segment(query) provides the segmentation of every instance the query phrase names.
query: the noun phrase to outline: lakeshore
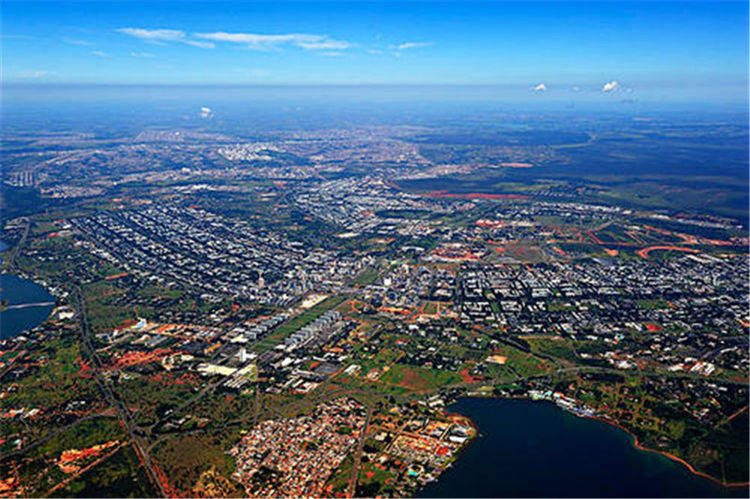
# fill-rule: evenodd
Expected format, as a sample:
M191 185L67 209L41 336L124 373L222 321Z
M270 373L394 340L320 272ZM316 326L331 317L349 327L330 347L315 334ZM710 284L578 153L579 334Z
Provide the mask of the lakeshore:
M0 339L6 339L16 336L37 326L49 317L55 306L55 297L41 285L13 274L0 274L0 297L4 306L0 314Z
M689 468L660 453L644 452L645 448L635 445L632 436L605 421L589 417L580 417L560 409L552 403L519 399L462 398L446 409L470 417L479 431L479 436L464 450L455 463L434 482L428 484L419 493L419 497L519 497L542 496L577 497L747 497L748 487L725 487L691 472Z

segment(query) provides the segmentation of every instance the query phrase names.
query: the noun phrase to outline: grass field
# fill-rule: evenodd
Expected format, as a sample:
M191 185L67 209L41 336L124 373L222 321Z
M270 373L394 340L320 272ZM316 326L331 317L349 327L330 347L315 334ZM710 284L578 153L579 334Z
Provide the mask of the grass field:
M399 386L412 391L430 391L448 385L460 382L461 378L458 374L448 371L444 371L400 364L396 364L380 378L381 382Z
M577 357L570 341L563 339L541 338L524 338L534 352L536 352L553 357L570 361L575 361Z
M314 320L326 312L340 305L349 295L336 295L328 298L322 302L283 323L272 333L252 346L251 350L260 353L272 349L287 337Z
M157 446L154 450L154 456L167 476L171 486L181 491L189 493L196 483L201 474L209 469L214 468L221 473L228 475L232 468L231 458L225 453L221 445L209 436L176 436Z

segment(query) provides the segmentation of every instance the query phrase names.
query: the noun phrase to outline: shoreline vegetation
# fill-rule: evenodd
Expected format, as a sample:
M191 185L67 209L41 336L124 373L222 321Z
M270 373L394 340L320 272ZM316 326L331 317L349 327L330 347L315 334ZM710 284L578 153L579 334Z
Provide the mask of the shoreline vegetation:
M611 425L627 433L633 440L633 446L637 449L643 451L656 453L664 456L686 467L694 475L701 477L726 488L740 488L750 486L750 482L725 482L707 473L697 470L687 461L671 453L642 445L639 440L638 436L617 422L596 416L591 416L573 413L580 417L601 421Z

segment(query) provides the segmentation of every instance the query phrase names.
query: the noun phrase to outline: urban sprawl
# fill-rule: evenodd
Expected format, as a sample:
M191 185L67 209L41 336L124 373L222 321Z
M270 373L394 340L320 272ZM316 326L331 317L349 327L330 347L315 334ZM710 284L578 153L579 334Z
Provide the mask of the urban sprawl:
M599 186L551 180L497 194L419 183L434 177L530 167L562 153L546 147L483 147L480 161L440 161L425 155L414 135L428 133L423 127L371 127L294 133L256 143L197 131L145 131L133 140L99 143L92 137L57 135L39 139L39 154L9 150L5 188L36 190L40 209L5 220L3 269L44 285L57 300L52 315L38 327L0 341L0 496L96 495L348 497L413 495L452 464L482 428L447 407L461 396L519 398L554 404L579 416L601 419L630 432L644 449L660 451L714 481L729 485L747 482L747 445L738 444L748 420L748 238L740 222L731 217L605 202ZM46 148L62 142L71 147L62 152Z

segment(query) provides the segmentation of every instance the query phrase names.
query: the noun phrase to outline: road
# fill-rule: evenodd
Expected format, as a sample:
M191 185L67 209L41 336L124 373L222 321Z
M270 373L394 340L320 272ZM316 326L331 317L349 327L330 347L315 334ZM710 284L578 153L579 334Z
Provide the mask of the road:
M28 308L35 307L50 306L54 306L56 302L40 302L36 303L27 303L12 305L5 306L5 310L12 310Z
M346 496L350 498L355 496L358 479L361 463L361 458L366 437L373 410L372 407L368 407L365 422L360 436L357 448L354 455L354 463L352 469L352 475L349 482Z
M81 324L80 330L82 343L94 366L95 379L107 400L116 410L122 425L128 434L151 480L156 487L161 497L168 496L147 450L136 430L136 426L133 421L131 412L112 389L107 381L101 374L103 366L91 341L84 297L80 287L76 286L76 291L78 299L78 314Z
M59 427L55 430L19 449L13 450L4 454L0 455L0 461L5 461L6 459L15 455L21 455L34 448L65 432L78 425L86 421L100 417L106 417L99 414L93 414L88 416L83 417L63 426Z
M11 271L15 269L15 259L19 251L23 247L29 233L31 223L28 218L25 218L26 226L24 230L23 234L21 238L10 253L7 258L6 265L7 270Z

